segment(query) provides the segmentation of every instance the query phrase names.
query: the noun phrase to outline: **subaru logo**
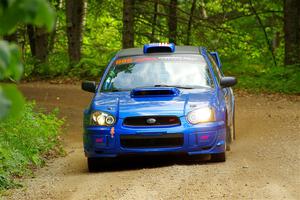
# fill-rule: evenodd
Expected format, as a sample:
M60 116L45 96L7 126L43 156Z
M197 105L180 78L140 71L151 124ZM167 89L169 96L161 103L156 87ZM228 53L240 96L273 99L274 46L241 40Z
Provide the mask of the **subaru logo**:
M149 118L145 121L149 124L155 124L156 123L156 119L152 118Z

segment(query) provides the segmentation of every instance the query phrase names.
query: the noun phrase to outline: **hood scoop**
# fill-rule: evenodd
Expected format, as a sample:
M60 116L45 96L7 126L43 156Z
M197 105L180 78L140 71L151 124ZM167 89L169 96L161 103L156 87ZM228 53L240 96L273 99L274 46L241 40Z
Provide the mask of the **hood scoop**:
M162 87L156 88L158 87L154 87L152 88L136 88L132 90L130 95L134 98L153 97L174 97L179 95L180 93L180 92L177 88L173 87Z

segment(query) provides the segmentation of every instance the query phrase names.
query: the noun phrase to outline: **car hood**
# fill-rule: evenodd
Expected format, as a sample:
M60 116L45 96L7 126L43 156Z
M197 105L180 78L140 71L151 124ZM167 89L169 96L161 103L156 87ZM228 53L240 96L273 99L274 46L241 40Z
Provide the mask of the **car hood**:
M192 110L199 108L197 107L209 106L207 105L213 106L215 99L215 93L213 89L182 89L177 96L171 97L140 97L136 98L131 96L129 92L114 92L98 93L95 98L91 107L92 110L99 110L107 112L112 114L120 118L125 118L131 116L171 115L178 116L183 116Z

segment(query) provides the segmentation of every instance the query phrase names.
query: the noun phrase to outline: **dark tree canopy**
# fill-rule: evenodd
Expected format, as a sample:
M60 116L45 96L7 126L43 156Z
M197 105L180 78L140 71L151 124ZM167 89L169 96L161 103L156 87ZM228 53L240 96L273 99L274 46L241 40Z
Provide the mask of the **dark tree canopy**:
M299 8L300 0L263 0L259 1L251 0L157 0L124 0L120 1L110 0L101 1L95 0L49 0L56 13L56 20L51 32L46 32L44 27L36 25L21 25L2 36L7 40L17 42L22 50L22 56L25 63L26 77L36 76L45 77L67 76L88 77L99 77L115 52L122 48L141 47L144 43L157 42L173 42L177 45L190 45L203 46L210 50L219 52L225 70L234 75L246 77L245 87L249 85L256 87L263 83L267 89L273 72L275 77L288 77L281 83L292 82L286 86L282 84L275 84L283 90L287 90L295 81L300 60L300 23ZM261 82L253 81L251 76L269 76ZM11 27L4 24L8 29Z

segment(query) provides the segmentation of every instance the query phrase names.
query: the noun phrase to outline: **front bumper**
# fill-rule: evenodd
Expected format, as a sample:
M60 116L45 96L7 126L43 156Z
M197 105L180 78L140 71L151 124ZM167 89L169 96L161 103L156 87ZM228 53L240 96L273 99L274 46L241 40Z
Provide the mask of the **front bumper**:
M123 120L119 119L117 123L114 127L114 134L112 135L112 127L86 126L84 130L83 138L85 155L88 157L114 157L126 154L148 154L161 153L159 154L168 153L185 153L189 155L204 154L211 154L225 152L225 143L226 127L224 121L205 123L196 125L192 125L186 122L183 116L180 122L184 122L179 126L167 127L127 127L123 126ZM125 136L133 137L138 136L139 138L155 136L157 139L159 136L166 137L174 135L175 134L182 134L183 141L181 145L168 146L162 147L130 147L126 146L121 142L121 138Z

